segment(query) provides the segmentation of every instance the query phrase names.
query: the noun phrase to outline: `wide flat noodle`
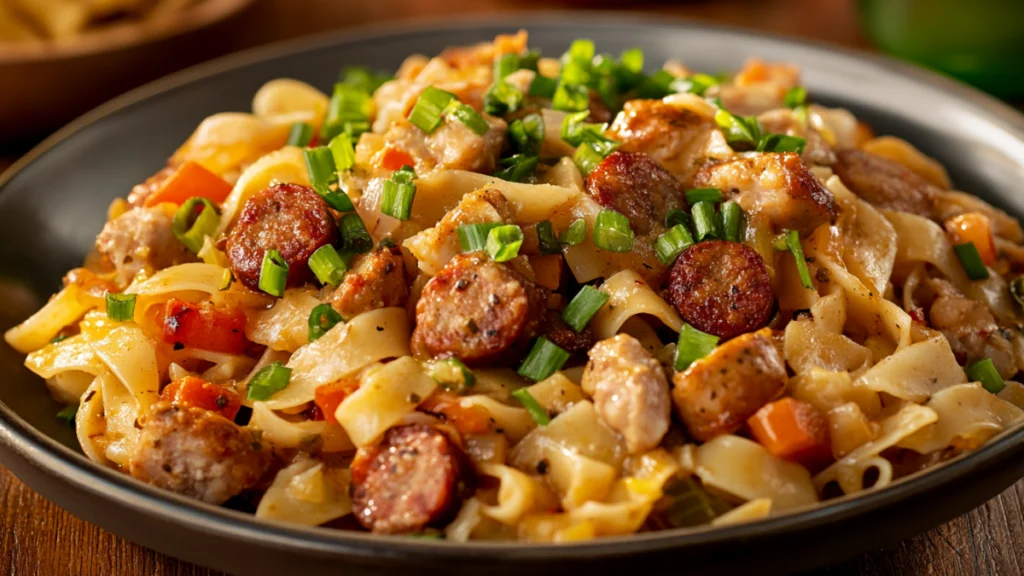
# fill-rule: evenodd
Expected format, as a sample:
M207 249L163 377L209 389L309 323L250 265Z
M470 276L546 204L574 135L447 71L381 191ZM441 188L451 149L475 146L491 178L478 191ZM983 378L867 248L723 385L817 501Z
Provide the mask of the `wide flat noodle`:
M947 340L941 336L911 345L883 359L856 380L854 385L880 392L884 392L901 399L921 403L937 392L955 384L966 382L966 376L956 360Z
M80 286L73 284L69 284L30 317L21 323L5 332L4 337L8 344L20 353L25 354L41 349L45 346L66 326L81 318L91 307L83 303L79 297Z
M900 441L898 445L925 454L951 446L964 450L974 450L999 432L1024 422L1024 410L988 392L978 382L951 386L934 394L925 406L936 412L939 418L935 423Z
M335 412L335 417L348 434L354 444L361 447L371 443L408 414L414 411L419 404L433 393L438 383L425 373L419 363L409 356L404 356L381 367L368 370L361 376L359 388L343 400Z
M730 435L721 435L696 448L695 472L705 485L745 500L769 498L778 510L786 510L817 502L818 498L809 473L803 466L772 456L759 444L750 440Z
M348 470L339 470L330 468L314 459L301 459L277 473L270 487L261 499L255 514L257 518L279 521L310 526L316 526L350 514L352 510L352 505L349 490L351 475Z
M641 314L650 315L658 318L667 326L678 333L682 327L682 321L675 309L657 294L645 280L631 270L622 270L609 278L598 288L609 295L609 300L596 314L590 325L598 339L607 339L617 334L624 323L632 317Z

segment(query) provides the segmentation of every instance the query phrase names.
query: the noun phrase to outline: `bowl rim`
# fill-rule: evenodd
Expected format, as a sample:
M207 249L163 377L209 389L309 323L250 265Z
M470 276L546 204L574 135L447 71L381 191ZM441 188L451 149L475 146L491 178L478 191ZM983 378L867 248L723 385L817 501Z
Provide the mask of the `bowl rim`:
M405 538L388 538L361 532L298 525L256 519L254 515L200 502L139 482L122 473L100 465L43 434L0 401L0 442L36 467L96 497L113 500L139 513L179 524L190 524L200 531L234 539L240 539L272 549L301 550L309 554L340 554L368 558L393 557L444 559L531 560L589 560L711 544L739 544L766 534L776 535L835 525L942 487L983 468L1024 454L1024 426L1005 431L978 449L938 466L903 478L885 488L837 498L824 505L814 505L774 517L737 525L671 530L609 537L578 543L547 544L512 542L455 542ZM933 89L945 91L1003 121L1019 140L1024 141L1024 116L1011 107L975 89L938 74L883 56L818 42L673 16L669 17L601 11L558 11L506 12L388 22L341 29L245 50L185 69L132 90L88 112L51 135L0 174L0 195L11 179L50 150L82 130L124 109L183 86L241 67L302 52L396 36L403 36L485 26L503 26L511 29L528 17L542 16L540 27L581 25L610 27L646 25L708 31L727 37L740 35L841 57L859 59L888 74L901 74Z
M39 42L0 44L4 49L0 54L0 66L62 60L89 56L122 50L159 41L170 37L182 35L220 22L250 6L256 0L206 0L173 14L169 17L156 20L131 21L115 24L96 31L88 31L80 36L58 41L46 40Z

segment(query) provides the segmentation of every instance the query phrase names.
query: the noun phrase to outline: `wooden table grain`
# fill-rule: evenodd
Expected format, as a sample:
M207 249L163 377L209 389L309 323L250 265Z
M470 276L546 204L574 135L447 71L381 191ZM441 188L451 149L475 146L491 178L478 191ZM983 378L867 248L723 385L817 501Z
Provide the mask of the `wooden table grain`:
M35 493L0 465L0 573L13 576L34 575L118 576L122 575L183 576L210 576L221 573L168 557L114 535L69 514ZM926 574L940 576L1021 575L1024 568L1024 480L973 511L919 536L818 571L829 576ZM356 24L458 13L478 13L496 10L585 7L611 9L628 3L607 1L585 2L566 0L560 3L537 0L307 0L263 0L236 22L234 44L237 48ZM707 0L692 2L629 2L629 8L639 12L679 15L860 48L870 47L856 23L855 0ZM0 171L14 160L0 157Z

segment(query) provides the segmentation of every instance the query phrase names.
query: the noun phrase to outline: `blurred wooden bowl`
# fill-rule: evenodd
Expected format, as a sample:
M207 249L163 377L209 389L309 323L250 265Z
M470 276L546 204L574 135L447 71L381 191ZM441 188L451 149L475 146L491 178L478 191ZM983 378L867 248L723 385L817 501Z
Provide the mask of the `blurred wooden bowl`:
M69 40L34 44L0 44L0 129L0 147L15 147L39 138L101 103L127 90L174 71L233 50L232 34L227 34L227 20L251 4L254 0L206 0L189 8L164 18L110 25Z

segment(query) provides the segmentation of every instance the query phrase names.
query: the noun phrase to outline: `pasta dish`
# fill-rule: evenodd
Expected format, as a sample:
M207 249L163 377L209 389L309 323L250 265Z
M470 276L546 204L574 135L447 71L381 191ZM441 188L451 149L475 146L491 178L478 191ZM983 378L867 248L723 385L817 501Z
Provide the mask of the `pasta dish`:
M1016 218L953 186L943 166L900 138L877 135L848 111L811 103L796 66L751 58L737 73L700 73L673 59L655 69L639 49L601 55L590 40L577 40L558 58L542 57L521 32L475 46L449 48L436 57L409 56L393 76L347 66L329 95L292 78L268 81L254 96L251 113L220 113L205 119L159 171L110 205L107 220L83 266L69 271L58 294L4 337L65 408L55 415L73 427L85 456L154 486L275 521L427 538L567 542L647 531L746 522L808 508L837 497L880 488L977 448L1024 421L1024 386L1014 380L1024 365L1024 235Z

